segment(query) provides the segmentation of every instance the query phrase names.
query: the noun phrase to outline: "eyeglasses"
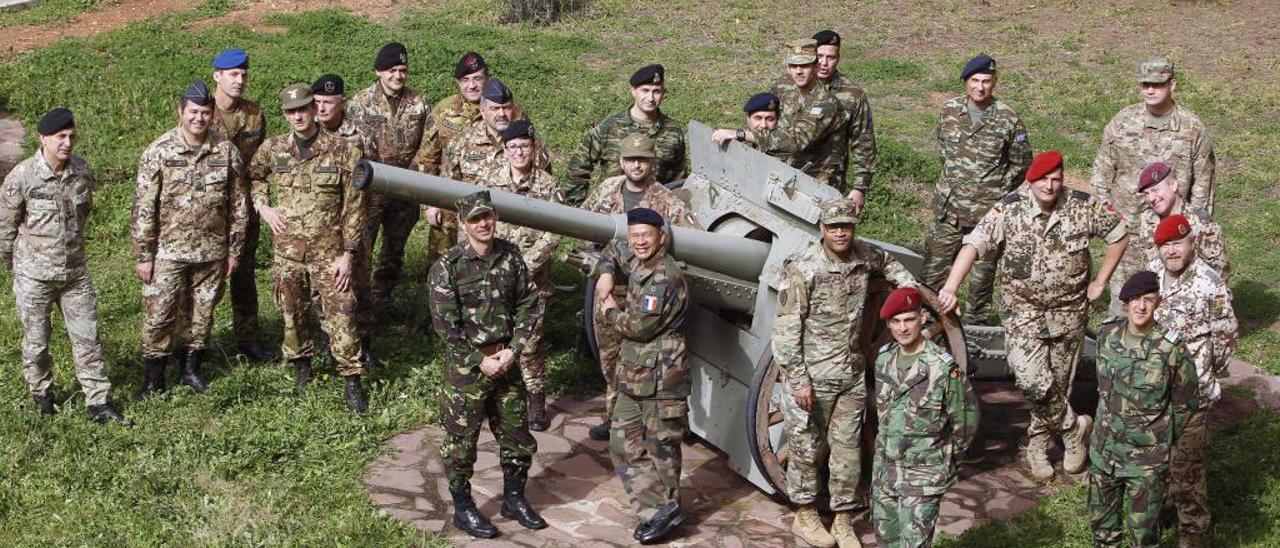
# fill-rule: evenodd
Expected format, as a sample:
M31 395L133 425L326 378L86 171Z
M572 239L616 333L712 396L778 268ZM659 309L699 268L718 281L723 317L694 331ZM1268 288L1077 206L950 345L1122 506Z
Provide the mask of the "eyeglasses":
M512 143L506 144L506 149L512 151L517 151L526 152L531 151L534 147L533 143L518 144Z

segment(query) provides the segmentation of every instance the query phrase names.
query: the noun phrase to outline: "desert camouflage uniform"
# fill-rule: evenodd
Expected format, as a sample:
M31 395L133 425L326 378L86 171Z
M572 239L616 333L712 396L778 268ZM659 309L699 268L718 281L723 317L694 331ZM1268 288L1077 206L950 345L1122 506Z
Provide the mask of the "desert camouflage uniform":
M250 206L247 214L244 237L244 244L238 257L238 268L229 276L230 296L233 318L233 332L239 341L256 341L260 335L258 294L256 285L257 251L260 238L260 218ZM255 154L265 139L265 118L258 103L241 98L237 103L236 110L228 111L215 107L209 134L230 141L239 151L241 160L246 166L250 164Z
M855 347L860 336L869 280L873 275L881 275L900 288L917 284L908 271L883 249L861 240L854 240L849 262L832 259L820 240L787 260L778 289L779 301L773 332L773 353L785 379L786 393L782 402L790 458L786 470L789 500L798 505L812 504L819 490L818 479L822 463L816 459L823 446L830 448L828 489L831 509L836 512L850 511L860 503L857 490L861 474L860 436L866 401L865 366L861 349ZM811 386L814 393L814 406L807 413L793 400L792 391Z
M1205 456L1209 435L1206 420L1209 409L1221 396L1221 387L1217 377L1226 377L1229 360L1237 346L1238 328L1230 291L1220 277L1204 261L1193 259L1181 276L1176 279L1165 271L1158 260L1149 264L1150 269L1161 274L1161 302L1155 313L1156 320L1178 335L1195 360L1199 389L1199 407L1188 420L1184 433L1174 446L1170 471L1169 497L1177 510L1181 531L1188 533L1205 533L1211 521L1208 499Z
M1136 221L1148 205L1136 192L1142 170L1151 163L1162 161L1172 169L1170 176L1178 182L1179 195L1188 201L1191 209L1213 214L1216 161L1212 143L1204 123L1189 110L1178 104L1165 119L1157 120L1149 116L1144 105L1140 103L1123 108L1105 127L1100 147L1095 158L1091 178L1091 189L1095 196L1111 202L1130 224L1129 233L1136 236L1139 226ZM1111 280L1111 312L1116 315L1124 315L1117 296L1121 287L1134 273L1144 269L1147 261L1142 246L1130 245Z
M346 114L377 150L366 150L366 159L402 168L410 168L421 144L424 128L433 125L430 106L422 94L406 87L397 98L388 98L383 92L380 83L376 82L371 86L357 93L348 104ZM373 193L368 200L367 231L371 248L377 243L379 226L382 231L382 245L371 274L371 291L373 301L383 301L389 298L401 277L406 243L419 217L417 205L394 199L380 193Z
M932 206L933 221L925 238L924 283L937 289L942 286L964 238L1001 197L1017 189L1023 182L1032 155L1026 129L1017 112L1004 102L994 98L978 123L974 124L970 117L967 96L950 99L942 108L936 136L941 160L941 173L935 187ZM996 269L1000 254L997 249L974 264L969 287L969 303L964 315L965 323L986 324L992 302Z
M62 313L71 344L77 377L88 405L106 404L109 387L98 330L96 296L87 268L84 242L85 224L91 209L95 181L86 163L79 156L71 156L62 174L55 174L38 150L34 155L15 166L5 178L0 193L0 258L13 271L13 288L18 318L23 327L22 353L24 374L31 396L46 396L53 380L52 364L48 351L50 331L50 308L56 303Z
M1089 246L1090 238L1103 238L1108 243L1118 242L1126 236L1126 226L1120 215L1111 207L1083 192L1063 189L1052 212L1042 212L1029 187L1025 185L998 202L962 241L976 248L979 258L1004 246L998 272L1001 286L1000 313L1006 336L1009 363L1015 374L1016 382L1031 407L1031 419L1028 434L1034 441L1038 436L1061 435L1075 428L1077 417L1068 404L1070 389L1083 340L1089 305L1086 295L1092 262Z
M353 288L356 272L352 272L352 285L338 291L333 280L333 266L344 253L351 253L353 267L365 234L366 193L355 189L349 178L360 158L359 148L343 139L319 130L306 157L302 156L291 132L269 138L251 164L252 196L255 207L270 206L269 187L275 186L277 207L286 222L285 231L273 236L275 290L284 325L283 356L289 360L313 357L315 350L309 319L314 295L318 295L323 314L322 326L330 338L330 349L341 377L365 373L360 361L360 341L355 318L356 300Z
M965 373L945 350L928 340L916 356L904 357L898 344L889 344L882 348L875 365L877 411L879 428L871 482L872 516L879 546L925 547L930 545L942 496L956 480L958 460L965 454L977 431L979 419L978 401Z
M537 444L528 428L526 390L522 381L519 361L502 376L493 379L480 371L480 364L485 357L509 348L520 356L531 332L543 314L531 276L517 248L505 240L495 239L493 249L487 256L480 256L466 243L453 247L431 268L429 276L429 295L434 331L447 342L440 391L440 418L446 434L440 449L450 489L454 491L468 490L476 457L476 445L482 422L487 419L500 448L499 458L505 477L524 477L530 467Z
M684 178L686 174L685 161L686 151L685 128L660 112L656 123L638 122L631 117L628 108L609 116L588 131L571 156L566 167L565 179L561 188L566 204L581 205L588 195L593 172L599 167L603 173L603 178L611 178L622 174L620 163L620 145L623 138L634 133L643 134L653 140L655 155L652 177L659 183L666 183Z
M180 128L173 128L152 142L142 154L137 175L132 217L132 249L136 263L153 263L152 280L142 286L145 315L142 333L142 354L144 358L160 358L168 355L182 345L192 351L206 348L212 328L214 309L222 295L227 255L239 257L243 250L248 211L246 171L238 149L230 142L211 132L200 146L188 144Z
M1099 546L1122 546L1130 535L1128 545L1145 547L1159 545L1159 518L1164 504L1171 450L1197 405L1197 383L1194 362L1176 334L1157 324L1140 337L1129 333L1127 319L1117 319L1103 325L1098 340L1097 372L1099 399L1089 448L1090 468L1087 508L1092 522L1095 544Z
M642 523L665 506L679 506L679 488L682 460L681 445L685 431L691 382L683 330L690 301L686 279L675 261L663 251L643 262L628 250L618 252L619 247L610 247L603 270L627 279L625 300L620 300L621 309L611 309L602 319L623 337L616 376L617 398L612 410L610 448L613 464L631 500L633 510Z
M376 320L372 298L371 278L372 274L372 251L371 235L366 232L361 239L361 248L353 259L351 284L356 300L356 313L358 329L361 337L371 337ZM342 138L351 144L358 146L362 155L367 155L376 150L376 144L358 128L352 118L344 113L343 121L336 129L330 129L320 124L323 131ZM368 198L365 202L367 208Z
M1203 210L1188 210L1184 201L1170 209L1169 215L1182 214L1187 218L1196 241L1196 256L1219 275L1225 284L1229 284L1230 263L1227 256L1223 228ZM1136 240L1131 240L1131 245L1137 245L1146 251L1144 259L1149 264L1159 261L1159 247L1154 244L1154 234L1162 218L1149 208L1140 215Z
M806 95L793 85L787 87L775 86L774 92L779 98L780 110L777 126L769 130L753 130L757 150L776 157L809 175L818 181L838 189L845 189L845 172L848 164L850 129L849 113L842 109L839 99L823 85L815 84Z
M849 144L849 153L846 158L852 163L852 172L846 177L842 169L840 176L841 186L835 187L845 194L852 190L859 190L869 192L876 163L877 153L872 113L866 93L851 80L837 71L829 79L820 82L838 101L848 120L846 140ZM780 97L777 92L784 89L787 94L796 94L795 85L790 76L784 76L774 83L773 92Z

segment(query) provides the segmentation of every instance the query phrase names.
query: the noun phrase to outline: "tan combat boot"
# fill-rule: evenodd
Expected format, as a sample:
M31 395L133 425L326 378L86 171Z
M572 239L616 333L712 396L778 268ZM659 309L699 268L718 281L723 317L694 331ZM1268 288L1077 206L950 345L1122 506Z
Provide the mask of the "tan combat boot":
M855 531L853 525L853 512L839 512L835 514L831 530L831 533L835 540L839 548L861 548L861 544Z
M1086 415L1078 415L1074 428L1063 436L1063 442L1065 451L1063 463L1063 468L1066 473L1077 474L1084 470L1088 455L1088 442L1093 423L1092 418Z
M1025 448L1025 457L1030 468L1031 474L1036 480L1043 481L1047 481L1053 478L1055 472L1047 457L1047 449L1049 438L1048 433L1043 433L1038 435L1030 437Z
M832 548L836 546L836 540L823 525L815 506L811 504L801 506L796 510L791 531L802 540L812 546L820 548Z

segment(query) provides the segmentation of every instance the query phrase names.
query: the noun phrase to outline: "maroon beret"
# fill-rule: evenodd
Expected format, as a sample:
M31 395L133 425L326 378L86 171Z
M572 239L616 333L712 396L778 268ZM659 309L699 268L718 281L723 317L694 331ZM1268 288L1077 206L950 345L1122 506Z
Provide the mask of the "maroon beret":
M880 310L880 319L886 321L899 314L919 310L922 306L922 299L918 290L914 287L896 288L886 299Z
M1049 150L1036 155L1027 170L1025 180L1031 182L1039 180L1055 170L1060 169L1063 165L1063 156L1059 151Z
M1176 214L1168 216L1160 222L1157 227L1154 236L1154 242L1157 246L1162 245L1168 242L1178 240L1188 236L1191 232L1190 224L1186 217L1180 214Z
M1155 162L1145 167L1141 173L1137 188L1139 192L1163 181L1171 172L1171 168L1163 162Z

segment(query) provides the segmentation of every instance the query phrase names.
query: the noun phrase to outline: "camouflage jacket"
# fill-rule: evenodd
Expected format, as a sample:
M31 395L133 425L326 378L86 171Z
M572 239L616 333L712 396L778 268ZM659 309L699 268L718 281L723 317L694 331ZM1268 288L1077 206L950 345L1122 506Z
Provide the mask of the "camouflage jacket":
M173 128L152 142L142 154L137 175L132 214L132 236L134 260L140 264L158 259L194 263L224 260L228 255L239 256L244 243L248 210L247 173L239 152L231 142L210 133L202 145L194 146L187 144L180 128Z
M830 93L836 97L848 120L847 124L849 149L848 159L852 169L845 180L848 187L836 187L846 194L851 188L869 192L876 163L877 155L876 143L872 113L866 93L850 79L837 71L828 79L822 83ZM789 93L794 93L795 85L789 76L784 75L775 82L773 90L776 95L779 90L787 89Z
M1102 238L1110 244L1126 237L1126 227L1121 217L1113 208L1083 192L1063 189L1052 212L1043 213L1027 184L1000 200L963 240L964 244L974 246L980 257L1004 245L998 269L1001 288L1001 315L1005 328L1041 338L1052 338L1083 329L1088 309L1086 294L1092 263L1089 246L1091 238Z
M235 110L225 111L215 107L210 129L212 134L223 139L231 141L240 153L241 160L247 165L265 140L265 117L258 103L244 99L240 99Z
M479 183L482 175L505 156L505 148L499 135L482 122L471 126L451 140L443 155L443 163L440 168L440 174L445 177L472 184ZM535 140L537 151L534 161L535 169L550 170L550 156L545 146Z
M970 119L967 96L950 99L942 108L936 135L942 167L932 203L935 218L953 221L963 227L974 226L1002 196L1017 189L1023 181L1032 156L1026 128L1015 110L1000 100L993 99L976 127Z
M777 126L773 129L752 131L757 150L776 157L809 175L818 181L838 189L845 189L845 173L848 161L849 115L841 107L839 100L824 86L815 84L807 95L793 85L787 88L775 86L774 92L778 95L781 109Z
M827 381L842 383L863 374L862 352L856 347L860 336L869 281L872 276L882 276L898 287L915 286L916 282L909 272L889 254L878 246L862 240L854 240L851 261L833 259L819 240L786 260L778 289L777 313L773 328L773 354L783 373L788 389L795 390Z
M369 160L409 169L421 143L424 127L432 125L430 106L419 92L404 87L393 109L392 102L382 91L379 83L375 82L372 86L357 93L347 105L346 114L373 144L374 150L365 151Z
M686 173L685 164L686 149L685 128L660 112L657 123L644 123L636 121L630 116L629 108L613 114L588 130L568 161L562 191L567 204L580 205L587 195L593 173L599 166L605 179L622 174L619 155L621 139L635 132L645 134L654 141L657 158L654 163L654 178L661 184L684 178Z
M1213 198L1216 162L1212 144L1206 128L1199 118L1183 106L1177 104L1166 121L1155 121L1148 116L1144 105L1140 103L1122 109L1105 127L1101 145L1095 157L1091 179L1092 193L1112 202L1127 219L1136 219L1148 206L1136 193L1141 172L1150 163L1162 161L1172 168L1171 176L1178 181L1179 194L1190 203L1191 208L1213 213ZM1135 222L1130 228L1131 232L1138 228Z
M545 170L534 169L529 176L518 179L503 155L493 162L479 175L479 183L488 188L506 191L532 198L560 204L557 182L549 169ZM553 256L561 239L559 235L548 231L543 231L500 221L497 227L497 236L516 245L531 272L537 272L548 264Z
M661 184L653 182L646 188L644 196L637 206L653 209L675 225L690 228L700 228L689 207L677 193ZM583 210L609 214L625 212L623 194L622 194L626 180L625 174L605 179L594 189L581 206Z
M884 474L892 483L889 488L902 495L913 496L941 495L955 482L958 460L967 450L977 432L979 420L979 403L965 373L944 349L928 340L907 369L898 364L902 347L893 343L882 347L875 366L877 412L879 429L876 439L875 465L890 474Z
M413 164L419 171L430 174L439 174L445 152L452 140L475 125L483 124L478 103L467 102L460 94L454 94L436 103L432 110L431 124L425 127L420 147L415 157ZM517 104L512 120L527 119L527 116Z
M84 160L76 155L71 157L61 175L54 174L38 149L35 154L14 167L5 178L0 193L0 260L11 261L14 273L30 279L50 281L65 281L73 273L85 267L85 226L92 207L92 194L96 186L95 180Z
M363 156L367 156L376 154L376 144L361 130L350 116L344 114L343 121L337 128L331 129L320 124L321 129L327 133L340 137L350 143L359 147L360 152Z
M302 157L291 132L269 138L251 164L252 198L255 207L270 205L269 187L274 185L276 194L275 206L284 216L286 225L284 233L273 235L273 247L275 255L297 261L327 261L344 252L357 253L365 233L367 193L355 189L351 182L351 174L360 158L358 147L339 137L320 130L307 156Z
M429 298L433 329L447 344L449 356L447 367L456 368L453 372L465 375L477 373L479 364L485 356L501 349L492 345L509 348L519 356L532 330L544 312L538 299L532 276L515 245L501 239L495 239L491 252L483 256L479 255L466 243L456 245L447 252L431 267L429 275Z
M1128 320L1120 318L1103 324L1097 342L1097 374L1099 399L1094 418L1094 426L1089 446L1090 466L1093 471L1121 477L1143 477L1167 467L1174 442L1180 435L1190 414L1197 406L1197 383L1194 363L1189 353L1176 334L1155 324L1140 338L1128 333Z
M1200 388L1200 402L1204 407L1217 401L1222 393L1217 377L1226 377L1228 363L1235 350L1238 336L1238 323L1233 309L1231 292L1214 270L1201 260L1193 259L1180 277L1172 277L1158 260L1149 265L1154 272L1160 273L1160 289L1161 303L1155 312L1156 320L1178 335L1193 356Z
M1187 218L1192 229L1192 233L1196 238L1196 256L1217 272L1224 282L1229 284L1229 274L1230 266L1225 247L1223 228L1203 210L1187 210L1185 202L1180 202L1170 211L1170 215L1182 214ZM1154 235L1159 223L1162 219L1152 209L1147 208L1141 215L1138 221L1140 226L1131 245L1140 245L1145 251L1148 262L1159 261L1159 249L1154 242Z
M623 337L616 376L618 390L633 397L682 400L690 396L691 378L686 358L684 324L689 306L689 289L685 277L676 261L665 253L643 262L627 249L618 255L611 246L605 270L627 279L626 297L620 308L609 309L604 319Z

